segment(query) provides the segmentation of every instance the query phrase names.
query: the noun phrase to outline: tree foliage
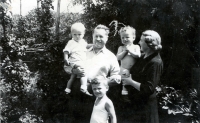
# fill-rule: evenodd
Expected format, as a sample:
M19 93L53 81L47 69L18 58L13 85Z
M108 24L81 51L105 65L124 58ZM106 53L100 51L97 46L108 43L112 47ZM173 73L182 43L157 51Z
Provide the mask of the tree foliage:
M111 21L115 20L124 24L132 26L136 29L136 37L135 44L140 40L140 36L142 32L148 29L155 30L161 35L163 48L161 52L161 55L164 62L164 71L162 79L162 83L167 84L176 88L181 89L185 88L187 84L189 87L193 86L191 82L191 69L199 66L199 33L200 25L199 27L200 17L200 12L199 8L200 0L181 0L177 1L171 0L160 0L162 1L154 0L128 0L124 1L118 0L109 0L106 2L101 1L103 2L96 5L96 6L91 3L85 6L86 8L84 16L86 19L85 23L87 27L90 31L95 25L100 24L104 24L108 26ZM120 39L118 35L114 36L112 32L107 46L108 48L115 53L116 53L118 46L121 45ZM113 33L114 27L110 27Z
M26 23L24 23L24 19L20 17L18 22L14 23L10 17L7 13L9 12L6 7L0 7L1 13L1 25L3 28L3 36L1 38L1 44L2 48L1 55L1 65L0 63L1 71L1 78L0 83L1 87L0 89L1 93L0 94L1 98L0 103L1 107L1 111L0 120L3 122L16 122L21 115L28 110L30 114L34 114L38 115L36 110L32 110L36 108L36 107L33 101L31 100L39 101L40 97L41 91L36 88L36 81L37 80L33 81L30 79L32 74L34 76L30 71L26 63L25 63L20 59L25 55L25 51L28 46L28 43L26 39L29 35L26 27L27 27ZM1 6L3 2L4 3L9 4L8 1L4 0L6 1L1 1ZM12 28L15 27L16 31L14 34ZM36 119L36 123L40 121ZM17 33L19 31L22 33Z

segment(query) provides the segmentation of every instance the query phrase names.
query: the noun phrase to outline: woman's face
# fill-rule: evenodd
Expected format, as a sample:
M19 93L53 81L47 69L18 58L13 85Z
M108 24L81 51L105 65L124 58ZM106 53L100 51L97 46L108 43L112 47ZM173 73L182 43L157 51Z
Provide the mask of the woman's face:
M145 40L145 36L142 35L140 39L139 43L141 47L141 51L145 52L150 49L146 43Z
M95 29L93 35L93 43L95 48L102 49L105 45L108 39L108 35L107 37L106 32L104 29Z

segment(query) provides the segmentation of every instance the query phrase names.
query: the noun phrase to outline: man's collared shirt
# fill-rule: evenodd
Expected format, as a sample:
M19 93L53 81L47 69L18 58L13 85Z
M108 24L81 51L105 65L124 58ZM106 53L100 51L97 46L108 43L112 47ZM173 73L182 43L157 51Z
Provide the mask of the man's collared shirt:
M86 53L86 60L87 66L86 70L88 79L91 80L95 78L97 76L109 77L115 79L117 83L120 83L120 77L119 73L120 69L119 64L115 55L105 47L101 48L103 49L96 53L95 52L92 46Z

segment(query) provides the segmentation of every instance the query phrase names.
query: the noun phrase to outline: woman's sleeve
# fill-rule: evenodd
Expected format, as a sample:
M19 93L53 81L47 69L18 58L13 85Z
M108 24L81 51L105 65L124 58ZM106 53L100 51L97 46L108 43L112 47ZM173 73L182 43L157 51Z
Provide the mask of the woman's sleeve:
M163 67L162 62L158 62L160 61L156 62L150 63L145 70L146 70L145 75L147 77L143 80L146 82L142 82L140 87L140 91L144 94L147 95L151 96L150 95L154 93L155 89L158 84L160 80L160 75L161 77Z

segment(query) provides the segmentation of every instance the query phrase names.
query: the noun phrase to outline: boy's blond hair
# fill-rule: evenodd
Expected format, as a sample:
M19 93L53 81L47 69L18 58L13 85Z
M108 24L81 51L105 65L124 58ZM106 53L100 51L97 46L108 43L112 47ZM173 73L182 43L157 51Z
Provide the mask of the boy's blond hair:
M71 32L74 30L80 30L85 32L86 28L85 27L82 23L78 22L77 22L73 24L72 24L71 28Z
M91 81L91 85L100 85L101 84L105 86L105 87L109 87L108 84L107 80L108 82L107 78L100 76L99 76L95 77L95 79L96 81L91 80L93 81Z
M135 28L134 28L130 26L124 26L126 27L122 27L119 31L119 35L121 35L122 32L126 32L127 30L131 30L134 35L136 35L136 31Z

